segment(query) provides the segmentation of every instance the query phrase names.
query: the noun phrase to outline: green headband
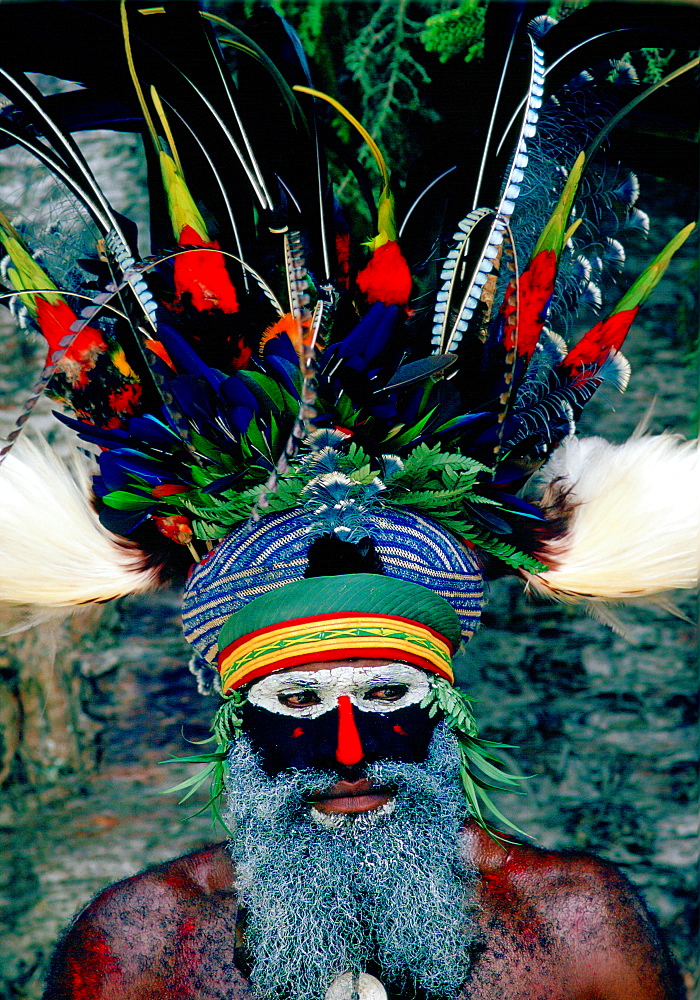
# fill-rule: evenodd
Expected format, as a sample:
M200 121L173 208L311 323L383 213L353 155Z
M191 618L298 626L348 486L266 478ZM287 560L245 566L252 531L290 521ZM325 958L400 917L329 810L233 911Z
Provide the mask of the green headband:
M461 642L460 618L448 602L432 591L412 582L378 574L361 573L338 576L314 577L292 582L258 597L227 619L220 632L218 664L224 694L266 674L317 661L348 659L354 657L392 657L415 665L453 681L451 658Z

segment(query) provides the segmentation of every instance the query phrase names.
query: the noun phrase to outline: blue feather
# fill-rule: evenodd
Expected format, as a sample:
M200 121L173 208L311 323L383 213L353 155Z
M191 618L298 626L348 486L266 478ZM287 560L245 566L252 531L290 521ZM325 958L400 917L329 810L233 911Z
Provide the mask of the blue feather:
M353 331L337 344L333 345L329 351L325 352L329 361L322 367L326 368L331 360L344 359L345 363L359 371L365 370L369 365L384 349L392 336L399 313L399 308L395 305L386 305L377 301L369 310Z
M58 411L53 411L53 415L61 422L78 433L81 439L96 444L101 447L112 447L121 443L127 443L130 439L130 435L126 430L119 428L100 428L93 425L68 416Z
M178 434L165 423L150 413L142 416L130 418L128 425L129 435L148 444L156 446L161 445L169 450L182 443Z
M184 371L191 377L200 377L216 388L225 377L221 372L211 368L203 362L194 350L173 327L159 319L158 328L158 337L174 364Z
M121 489L128 485L130 473L152 486L171 481L173 479L164 463L158 459L151 458L133 449L124 449L118 448L101 453L99 461L100 471L106 484L112 489Z
M263 349L263 356L265 359L278 358L282 358L294 366L298 368L299 362L297 353L289 337L286 333L282 333L278 336L274 337L267 341Z

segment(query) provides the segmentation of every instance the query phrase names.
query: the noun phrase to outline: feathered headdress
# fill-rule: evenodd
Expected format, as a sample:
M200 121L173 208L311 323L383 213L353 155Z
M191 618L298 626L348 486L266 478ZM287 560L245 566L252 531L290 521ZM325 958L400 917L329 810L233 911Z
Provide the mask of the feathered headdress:
M298 38L271 13L244 31L186 1L148 8L128 3L44 5L28 48L15 10L3 8L6 66L1 72L0 143L22 148L53 177L62 206L71 205L72 232L0 214L6 302L48 341L46 366L4 450L0 479L0 531L7 542L0 572L0 599L30 621L38 614L147 589L176 568L189 568L184 617L186 635L204 661L226 663L230 706L251 676L220 641L223 625L269 592L308 577L373 572L436 592L457 610L466 639L478 624L485 577L506 571L521 574L530 589L564 601L598 603L664 598L668 591L697 586L699 473L696 448L670 437L639 437L619 447L573 437L580 412L603 381L623 390L630 372L620 349L633 318L694 226L685 227L588 331L566 341L579 302L596 303L605 269L619 269L623 252L614 230L635 216L636 179L606 176L595 155L618 118L612 104L615 78L628 77L613 57L639 44L661 44L653 10L640 25L627 17L594 33L590 15L513 26L494 44L484 81L483 148L461 141L454 158L397 211L391 172L370 134L337 100L315 89ZM133 224L116 211L100 188L75 136L95 127L141 133L149 169L151 247L144 255ZM45 450L14 440L41 392L62 404L58 418L96 451L97 473L70 472ZM337 200L329 159L337 157L334 114L366 144L380 173L379 195L363 216ZM456 700L436 652L435 704L462 735L467 785L475 762L494 777L465 701ZM45 95L25 72L33 69L77 82L81 88ZM423 633L386 647L424 657ZM379 601L356 611L386 617Z

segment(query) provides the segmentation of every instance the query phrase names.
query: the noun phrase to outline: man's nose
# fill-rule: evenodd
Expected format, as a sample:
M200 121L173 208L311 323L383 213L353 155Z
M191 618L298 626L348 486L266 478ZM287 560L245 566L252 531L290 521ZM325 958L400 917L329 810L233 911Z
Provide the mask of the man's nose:
M365 757L362 745L355 721L352 704L347 694L338 697L338 733L336 753L336 760L341 764L347 767L351 767L359 763Z

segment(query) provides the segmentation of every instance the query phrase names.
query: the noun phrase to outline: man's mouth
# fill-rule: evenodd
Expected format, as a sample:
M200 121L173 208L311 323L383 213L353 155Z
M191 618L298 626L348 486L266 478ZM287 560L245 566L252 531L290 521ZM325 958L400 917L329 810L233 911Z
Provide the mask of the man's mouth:
M387 804L394 796L395 792L386 786L375 787L366 778L352 782L340 780L329 788L319 792L313 792L308 797L309 803L321 813L330 814L344 813L349 814L365 812L377 809Z

